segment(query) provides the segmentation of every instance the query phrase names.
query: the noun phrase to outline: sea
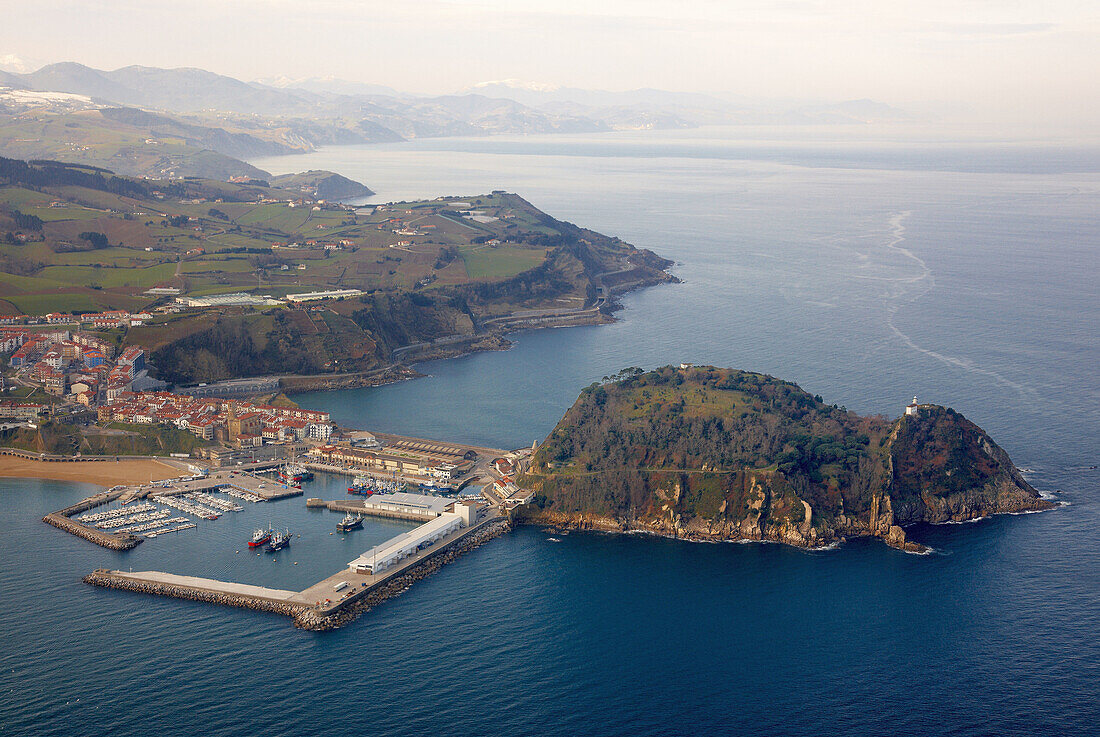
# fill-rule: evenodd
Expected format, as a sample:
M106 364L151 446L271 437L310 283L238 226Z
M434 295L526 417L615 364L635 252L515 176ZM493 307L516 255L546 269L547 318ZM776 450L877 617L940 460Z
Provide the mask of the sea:
M473 551L337 632L304 633L279 616L94 588L80 578L96 567L168 570L297 590L409 525L376 519L351 535L332 535L337 514L305 509L301 499L261 504L118 554L43 525L41 516L95 490L86 484L0 478L0 735L631 735L1093 735L1100 714L1100 144L1028 138L897 134L888 129L805 127L782 130L719 128L558 136L431 139L393 144L333 148L252 162L274 173L327 168L368 184L379 202L512 190L557 218L610 234L669 258L681 282L628 293L613 325L515 332L511 349L418 365L425 377L388 386L293 396L346 426L509 448L528 446L546 436L583 387L621 369L693 362L772 373L851 410L896 417L912 399L951 406L988 431L1040 491L1061 503L1056 510L908 530L931 554L910 555L864 539L813 552L774 544L701 544L647 536L518 529ZM251 528L268 524L293 530L290 551L260 556L244 547ZM322 476L305 489L308 496L340 495L347 478Z

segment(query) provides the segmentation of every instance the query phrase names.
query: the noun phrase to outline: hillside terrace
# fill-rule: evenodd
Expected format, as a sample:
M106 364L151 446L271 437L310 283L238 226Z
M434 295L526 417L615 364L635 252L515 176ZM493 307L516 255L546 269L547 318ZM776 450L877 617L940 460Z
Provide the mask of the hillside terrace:
M168 424L189 431L203 439L218 440L242 447L261 445L263 441L294 441L306 439L327 439L333 431L329 413L213 398L199 398L159 391L147 392L123 392L99 409L100 421L120 421L138 424Z

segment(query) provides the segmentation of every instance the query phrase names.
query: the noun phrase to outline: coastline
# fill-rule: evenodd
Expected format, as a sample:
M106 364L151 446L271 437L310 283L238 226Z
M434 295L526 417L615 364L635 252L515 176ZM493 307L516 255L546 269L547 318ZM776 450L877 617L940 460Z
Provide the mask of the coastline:
M400 352L402 360L382 368L344 374L324 374L311 376L277 375L282 391L295 394L322 391L382 386L425 377L415 368L420 363L458 358L484 352L509 350L513 344L506 336L511 333L529 330L594 326L612 324L619 320L613 315L624 308L616 299L609 299L603 307L574 314L541 316L511 319L497 328L474 334L445 336L430 343L399 347L394 352L394 359ZM614 292L615 296L646 288L679 283L679 279L666 271L669 280L633 283Z
M881 539L886 545L905 552L920 553L925 551L925 546L905 539L904 532L899 535L892 531L875 533L861 530L852 531L848 534L816 538L807 538L801 535L783 534L784 530L767 530L764 534L756 536L717 534L687 527L672 527L657 525L644 525L607 517L557 513L540 511L515 520L515 524L557 528L565 530L601 532L615 534L639 534L691 542L710 543L766 543L779 544L811 551L829 549L850 539L865 537Z
M764 534L757 536L715 534L696 528L640 524L609 517L540 511L528 512L512 521L517 525L558 528L562 530L600 532L612 534L639 534L691 542L724 543L774 543L811 551L831 549L852 539L866 538L879 539L889 547L911 554L930 554L932 549L921 543L909 540L905 531L910 525L893 525L875 532L865 527L857 527L827 536L809 538L781 528L765 530ZM997 516L1032 514L1060 508L1066 503L1040 498L1027 508L996 510L976 510L964 519L921 520L930 525L978 523Z

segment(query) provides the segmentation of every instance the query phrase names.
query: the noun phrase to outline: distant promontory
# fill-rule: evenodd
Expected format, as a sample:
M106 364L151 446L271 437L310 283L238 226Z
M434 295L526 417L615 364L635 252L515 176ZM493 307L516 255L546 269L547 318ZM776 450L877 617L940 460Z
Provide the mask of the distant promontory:
M983 430L949 407L912 404L900 419L858 415L805 392L795 384L765 375L729 369L685 365L654 370L629 369L586 388L535 454L516 482L537 492L531 506L520 514L529 521L583 528L649 532L699 540L769 540L805 547L820 547L851 537L879 537L892 546L918 553L923 547L906 539L905 524L971 520L994 514L1052 508L1024 479L1005 453Z

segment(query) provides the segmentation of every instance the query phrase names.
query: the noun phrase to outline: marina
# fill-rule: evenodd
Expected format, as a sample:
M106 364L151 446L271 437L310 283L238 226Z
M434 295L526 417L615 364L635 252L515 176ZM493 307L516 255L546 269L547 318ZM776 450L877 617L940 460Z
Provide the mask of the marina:
M267 500L263 497L251 492L244 491L231 486L227 486L222 489L223 492L230 496L252 503L263 502Z
M96 513L89 513L81 515L78 519L82 522L89 523L95 523L120 517L126 515L155 510L156 505L148 503L144 503L128 507L121 507Z
M43 522L110 549L123 550L132 548L144 541L165 533L190 529L195 526L192 519L182 518L189 526L179 524L170 529L134 529L158 519L141 515L162 513L159 504L192 517L209 521L218 520L223 514L243 511L244 507L219 494L252 503L282 499L302 495L302 489L251 473L250 467L206 472L175 479L131 486L117 486L86 498L71 506L46 515ZM261 468L269 464L255 464Z
M220 516L216 511L186 499L177 498L169 496L157 496L156 499L162 503L175 508L185 513L208 520L216 520Z
M238 512L243 511L243 507L224 499L219 498L208 493L200 492L194 492L186 496L196 501L227 512Z
M97 523L96 526L102 529L109 529L122 528L122 531L131 531L130 527L140 523L167 518L171 515L171 512L161 510L153 512L148 512L127 517L118 517Z
M153 521L124 528L119 532L142 533L152 530L156 530L162 526L170 524L187 523L196 526L189 518L180 516L172 518L159 518Z
M126 572L98 569L84 580L96 585L282 613L294 617L297 627L322 630L341 626L369 607L406 589L410 582L424 576L460 554L511 527L506 511L488 494L457 493L460 487L443 478L429 479L392 472L380 473L350 466L331 468L325 463L264 462L209 470L190 464L190 476L130 486L118 486L46 516L47 523L106 547L122 550L175 533L198 529L203 520L240 531L240 522L225 522L255 504L301 496L303 484L338 498L310 498L291 515L272 507L273 519L258 527L254 518L236 540L235 553L250 552L252 563L238 570L243 577L271 581L299 580L300 589L219 580L224 570L213 578L160 571ZM402 458L415 457L418 444L434 451L469 455L464 472L470 471L461 488L493 472L489 461L505 452L446 446L400 437ZM303 554L311 558L320 552L326 568L336 555L344 560L326 573L315 563L304 561L319 579L302 578L307 570L297 568ZM342 514L323 538L312 515L317 510ZM195 533L203 546L227 536L212 529ZM203 568L203 555L189 550L183 557ZM299 520L292 527L285 523L292 517Z
M173 527L167 527L150 531L143 535L147 538L154 538L160 535L171 533L194 528L198 526L194 523L187 522L187 523L177 525Z

